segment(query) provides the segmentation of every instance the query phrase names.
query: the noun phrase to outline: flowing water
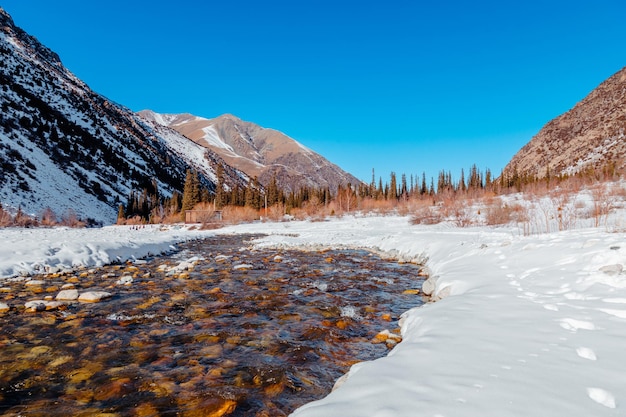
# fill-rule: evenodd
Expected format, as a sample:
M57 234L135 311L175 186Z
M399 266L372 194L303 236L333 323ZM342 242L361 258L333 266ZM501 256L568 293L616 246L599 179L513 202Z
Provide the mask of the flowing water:
M418 266L385 260L362 250L336 250L319 252L252 250L247 242L252 236L225 236L182 244L176 253L130 264L116 265L75 273L0 281L0 301L12 306L8 312L0 312L0 415L5 416L106 416L285 416L301 405L329 394L335 380L355 363L384 356L399 339L397 320L401 313L422 303L422 297L416 294L422 283ZM33 308L33 313L23 307L28 300L54 298L60 290L73 287L79 291L98 290L109 292L112 296L96 303L68 302Z

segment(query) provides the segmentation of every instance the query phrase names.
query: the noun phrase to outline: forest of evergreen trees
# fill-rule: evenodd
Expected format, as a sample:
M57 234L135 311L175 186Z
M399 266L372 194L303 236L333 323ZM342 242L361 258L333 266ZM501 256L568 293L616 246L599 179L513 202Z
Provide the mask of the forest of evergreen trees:
M255 178L251 179L246 187L235 186L228 189L224 186L223 172L218 172L218 182L215 194L201 186L197 173L191 170L187 171L182 194L176 191L170 196L161 195L154 180L150 186L140 191L132 191L126 203L119 206L118 223L124 223L131 219L135 222L157 223L183 221L185 212L201 205L205 209L221 210L227 207L244 207L256 212L258 217L262 217L269 208L278 208L281 214L289 214L296 210L306 208L315 210L324 207L332 207L331 214L361 210L364 206L376 208L377 202L392 206L417 199L430 200L435 204L445 198L475 198L488 193L494 195L520 192L540 185L549 188L571 179L568 175L552 176L549 170L541 177L535 174L519 173L515 168L510 172L503 172L495 179L489 169L482 171L473 164L468 171L461 170L459 177L455 179L450 171L441 170L436 179L431 177L428 181L425 172L421 176L400 174L400 180L394 171L386 181L372 173L371 183L346 184L336 189L304 187L287 193L280 188L275 177L264 186ZM614 164L609 164L601 168L590 168L576 174L573 178L599 181L613 179L618 175Z

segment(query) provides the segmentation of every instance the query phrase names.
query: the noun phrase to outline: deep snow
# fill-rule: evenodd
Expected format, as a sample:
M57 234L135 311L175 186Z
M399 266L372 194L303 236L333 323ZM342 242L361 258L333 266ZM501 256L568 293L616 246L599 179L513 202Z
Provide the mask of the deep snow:
M325 416L464 416L626 416L626 354L623 347L626 334L626 275L621 271L626 262L626 241L623 233L607 231L606 227L524 236L515 227L491 228L457 228L449 225L411 226L406 216L346 217L324 222L259 223L229 227L215 231L190 230L184 227L107 227L100 229L0 229L0 276L82 265L90 266L138 257L168 249L174 242L222 233L266 233L255 244L268 247L363 247L385 252L403 260L425 260L440 294L446 298L406 312L402 320L402 340L387 357L353 366L345 383L327 397L294 411L294 417Z

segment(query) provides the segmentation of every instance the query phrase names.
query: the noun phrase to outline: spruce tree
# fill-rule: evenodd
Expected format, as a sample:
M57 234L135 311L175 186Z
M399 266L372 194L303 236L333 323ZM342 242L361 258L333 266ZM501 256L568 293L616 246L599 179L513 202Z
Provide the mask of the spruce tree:
M278 203L279 199L279 193L276 175L273 175L267 189L267 202L269 206L273 206L274 204Z
M389 194L388 199L391 200L396 200L398 197L398 191L395 172L391 172L391 176L389 190Z
M227 195L224 186L224 169L222 165L218 165L216 174L217 178L216 192L215 199L217 209L221 209L226 203Z
M118 212L117 219L118 224L121 224L125 219L124 207L123 204L120 203L118 208Z
M182 205L182 209L183 213L187 210L193 209L200 201L200 195L199 180L196 172L188 169L186 173L186 178L183 191Z

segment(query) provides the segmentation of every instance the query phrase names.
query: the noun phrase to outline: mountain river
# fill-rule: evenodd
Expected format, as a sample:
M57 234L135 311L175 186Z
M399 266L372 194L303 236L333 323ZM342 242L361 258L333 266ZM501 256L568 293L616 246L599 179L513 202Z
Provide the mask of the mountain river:
M81 271L0 280L0 300L11 308L0 313L0 416L286 416L299 406L329 394L335 381L355 363L384 356L400 339L397 320L402 312L422 304L420 266L387 260L362 250L297 251L291 250L252 249L249 242L255 236L220 236L206 240L183 243L171 254L129 263ZM82 294L91 290L108 293L99 302L55 301L60 291L71 292Z

